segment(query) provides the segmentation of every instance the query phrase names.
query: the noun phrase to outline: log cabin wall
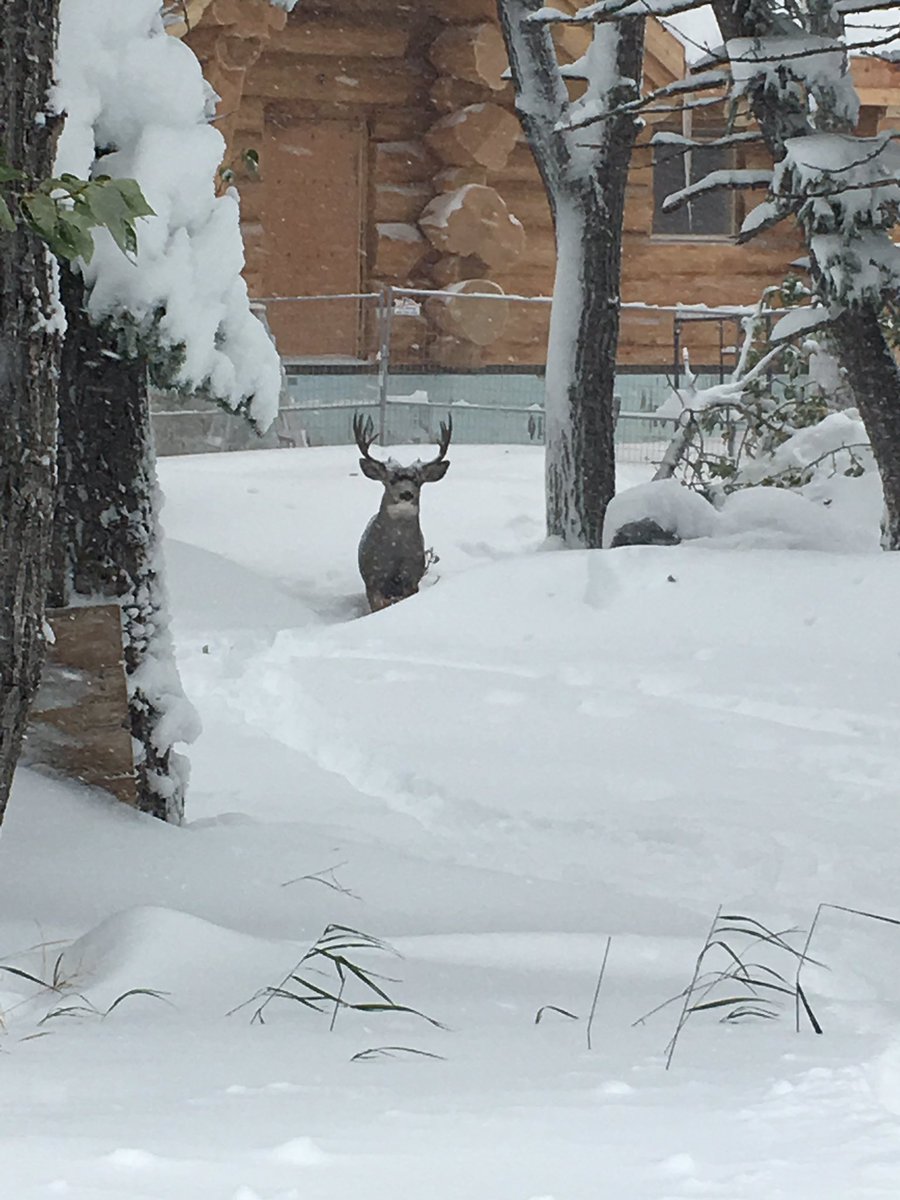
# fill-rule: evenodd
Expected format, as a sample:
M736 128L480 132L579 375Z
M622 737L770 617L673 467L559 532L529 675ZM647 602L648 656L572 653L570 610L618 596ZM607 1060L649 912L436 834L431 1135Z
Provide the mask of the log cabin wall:
M377 290L382 284L547 296L552 293L555 257L552 223L541 183L513 110L512 87L501 78L507 63L494 0L303 0L288 17L264 0L194 0L199 22L186 35L223 100L219 110L242 203L249 287L256 296L348 293ZM657 304L753 304L767 285L779 282L804 248L787 224L762 235L749 247L736 246L730 233L665 232L657 215L650 136L667 118L651 113L634 155L625 214L622 300ZM394 322L394 361L466 367L541 363L548 325L548 306L429 301L418 316L407 314ZM285 357L356 358L371 344L371 310L355 300L313 305L269 305L269 317ZM672 318L666 315L625 311L619 361L630 369L669 367L672 360ZM900 96L897 67L868 58L853 64L864 107L860 125L873 132ZM684 73L683 49L673 36L649 22L644 85L652 89ZM719 361L720 327L699 321L688 328L684 337L694 365ZM583 54L589 34L581 27L565 27L556 32L561 61L574 62ZM734 165L765 165L764 150L750 146ZM577 0L554 0L555 6L573 12ZM737 223L750 196L735 199ZM704 120L714 133L715 115Z

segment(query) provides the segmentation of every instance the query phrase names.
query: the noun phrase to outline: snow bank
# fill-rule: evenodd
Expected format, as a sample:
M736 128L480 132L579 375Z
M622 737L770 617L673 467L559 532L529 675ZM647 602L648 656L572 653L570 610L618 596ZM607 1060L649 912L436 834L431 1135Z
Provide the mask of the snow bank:
M163 350L180 350L184 357L172 382L185 389L204 389L229 408L246 412L258 427L266 427L277 413L282 371L273 343L250 309L246 286L240 274L244 261L236 195L215 195L215 179L225 151L224 139L210 123L216 101L190 48L164 33L158 0L62 0L54 103L67 115L57 152L56 171L86 177L94 173L136 179L157 216L139 221L137 261L126 259L105 229L94 232L95 252L90 264L82 264L92 317L124 319L153 334Z
M717 514L708 501L673 479L641 484L616 495L608 507L603 532L603 546L609 548L616 534L624 525L646 519L653 520L663 529L685 539L709 537L716 531Z
M745 487L717 498L716 508L697 493L672 479L642 484L619 493L610 504L604 528L604 547L610 547L617 532L628 523L649 519L684 540L704 539L704 546L851 552L877 549L878 526L873 514L878 511L880 486L874 470L857 479L831 471L816 477L800 492L772 486ZM798 441L804 446L797 458L805 464L812 460L803 453L815 429L800 431L791 442ZM846 414L834 414L833 436L845 430ZM784 456L788 463L793 461L794 450L785 443ZM848 453L839 449L844 443L836 442L837 453Z

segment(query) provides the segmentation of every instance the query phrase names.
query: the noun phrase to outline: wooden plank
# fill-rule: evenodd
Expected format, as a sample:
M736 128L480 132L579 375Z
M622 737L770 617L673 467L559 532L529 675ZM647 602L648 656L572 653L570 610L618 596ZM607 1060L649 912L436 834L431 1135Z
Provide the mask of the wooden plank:
M327 105L344 104L360 109L374 105L387 105L402 108L428 104L428 82L413 62L372 62L360 59L344 60L337 64L334 58L298 59L294 56L270 51L263 55L248 74L245 89L247 95L262 96L270 100L311 101Z
M411 28L408 20L393 21L389 15L379 15L377 20L364 23L340 17L320 17L303 21L292 20L276 40L277 49L285 54L327 57L336 57L340 59L404 59L410 46Z
M120 608L115 604L48 610L47 621L54 634L32 712L23 761L49 767L67 777L107 791L131 806L137 805L128 699L124 667Z

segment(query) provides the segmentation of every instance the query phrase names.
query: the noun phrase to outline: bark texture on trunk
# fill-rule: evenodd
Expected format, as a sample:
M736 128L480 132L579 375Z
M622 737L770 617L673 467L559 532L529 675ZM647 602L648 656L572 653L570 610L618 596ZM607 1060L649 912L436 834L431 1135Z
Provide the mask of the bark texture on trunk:
M844 308L828 330L839 362L848 372L848 384L867 431L883 486L885 506L882 528L882 547L887 550L900 550L900 370L880 322L880 311L871 304ZM773 93L762 79L752 84L749 93L751 109L775 162L783 157L785 140L815 133L808 120L806 100L799 88L790 93ZM773 4L753 0L714 0L713 8L724 38L773 36L779 33ZM841 307L841 297L834 294L818 268L809 244L808 231L804 229L810 254L810 271L822 301ZM835 35L838 29L813 30Z
M117 355L102 330L92 324L84 308L84 290L81 278L66 270L61 283L68 328L62 359L59 395L59 475L54 532L52 603L58 606L116 600L122 611L123 638L139 809L175 823L182 818L186 777L184 760L171 749L174 738L192 734L193 713L184 698L175 665L162 572L157 486L145 365Z
M854 399L867 431L881 479L884 498L884 512L882 526L882 547L887 550L900 550L900 370L881 325L879 312L870 306L844 312L829 329L829 337L839 362L847 371Z
M628 169L638 126L633 116L623 111L583 131L559 126L570 109L567 88L561 77L549 29L525 20L541 6L541 0L497 0L516 90L518 114L543 181L554 219L557 247L557 270L547 362L546 413L546 498L547 532L575 548L600 548L606 509L615 492L614 389L620 315L621 248ZM611 81L641 80L645 20L630 17L602 36L615 36ZM610 94L606 100L611 109L626 96Z
M14 233L0 232L0 821L4 814L33 695L38 683L44 653L43 616L47 584L50 530L53 506L56 400L60 331L53 285L53 263L41 242L20 229ZM47 118L47 95L52 75L58 0L0 0L0 143L8 163L26 173L26 187L52 174L55 123Z

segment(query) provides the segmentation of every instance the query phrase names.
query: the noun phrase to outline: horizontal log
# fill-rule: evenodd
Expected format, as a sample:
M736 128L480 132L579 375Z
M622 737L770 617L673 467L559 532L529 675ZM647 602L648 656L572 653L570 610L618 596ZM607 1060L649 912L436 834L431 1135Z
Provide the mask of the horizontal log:
M428 7L429 13L438 19L449 24L470 24L491 21L495 21L497 17L496 0L452 0L452 4L444 0L424 0Z
M414 183L412 184L377 184L374 189L374 218L376 222L406 222L415 223L416 219L433 196L433 188L427 183Z
M389 183L408 184L427 182L435 172L435 162L425 146L420 142L414 141L383 142L375 145L373 156L373 175L376 185Z
M453 191L468 184L479 184L487 187L488 181L488 173L486 169L477 165L462 167L451 167L445 168L436 174L433 181L435 192L446 192Z
M350 18L321 17L304 22L292 21L277 38L279 51L296 55L348 58L377 59L404 59L409 49L411 30L408 20L390 23L388 18L374 14L378 19L365 22Z
M515 181L503 182L497 181L492 184L503 198L510 210L524 225L528 234L534 229L552 230L552 219L549 205L542 182L536 186ZM492 179L496 180L495 174Z
M497 93L491 93L482 85L474 84L447 76L442 76L435 81L430 90L431 103L440 114L448 114L477 103L496 98Z
M484 263L476 256L444 255L429 266L429 274L437 288L445 288L465 280L476 278L484 271Z
M376 247L374 263L372 267L373 273L381 278L400 283L407 281L430 250L429 244L416 227L408 223L396 222L385 222L376 225Z
M519 137L507 160L500 166L491 168L489 182L494 185L499 186L506 180L533 183L542 186L540 175L535 164L531 151L523 137Z
M385 142L419 140L424 134L433 122L433 114L422 108L403 109L378 108L371 111L369 118L370 140L374 142Z
M267 51L259 60L247 79L246 94L273 99L289 99L293 101L313 101L326 105L345 104L362 108L373 105L388 105L404 108L427 104L427 83L413 63L381 63L358 59L337 62L332 58L304 59L298 60L293 56Z

